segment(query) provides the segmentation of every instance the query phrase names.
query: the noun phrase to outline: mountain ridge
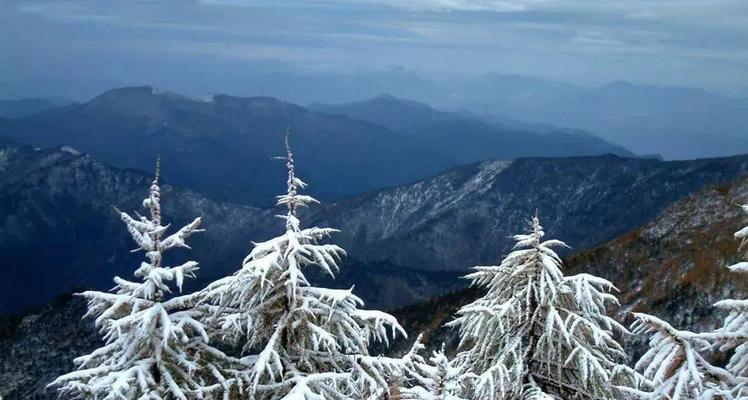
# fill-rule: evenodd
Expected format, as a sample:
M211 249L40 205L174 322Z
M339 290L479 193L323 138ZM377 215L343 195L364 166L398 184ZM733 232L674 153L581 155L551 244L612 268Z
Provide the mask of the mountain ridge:
M630 312L643 312L655 315L668 321L678 329L707 332L718 327L724 317L712 305L717 301L728 298L744 298L748 292L748 280L738 274L729 272L726 266L739 260L738 243L732 233L744 227L748 220L738 205L748 203L748 175L729 182L717 185L709 185L671 204L645 224L592 248L574 253L564 258L563 272L567 275L590 273L611 281L621 292L615 293L621 304L617 313L619 321L631 323ZM442 341L453 348L458 344L456 332L442 325L452 319L459 308L475 299L480 293L479 289L471 287L396 310L392 313L412 332L423 332L429 347L437 348ZM631 354L636 358L646 346L647 338L628 338L626 342ZM401 340L395 346L401 350L407 350L407 343ZM566 238L548 230L549 237L561 240ZM499 258L489 264L497 265Z
M335 226L346 232L341 239L343 246L365 261L380 260L432 271L460 270L504 255L512 243L507 238L524 228L525 220L538 209L548 229L557 231L578 251L611 238L645 222L667 205L707 184L726 182L748 173L748 155L699 160L662 162L652 159L630 159L613 156L562 158L522 158L511 161L489 161L471 164L450 170L436 177L410 185L377 191L338 203L333 207L326 207L311 219L314 224Z
M312 104L310 108L328 113L348 116L357 119L379 124L406 136L443 143L443 147L449 156L459 160L463 163L468 162L501 158L572 156L595 155L610 153L625 156L634 156L631 152L621 147L613 145L588 132L566 130L551 128L541 132L531 131L528 123L524 128L512 127L486 121L476 115L463 112L450 112L438 110L427 104L386 94L369 99L337 105L323 104Z
M69 149L38 150L0 137L0 266L0 271L7 277L0 282L0 291L6 294L0 299L0 315L17 312L49 301L57 295L78 288L108 289L114 275L130 276L132 267L140 262L138 255L131 254L131 242L112 206L125 210L139 210L153 175L136 170L118 169L107 165L86 154L80 154ZM202 216L206 231L196 236L192 244L193 250L175 256L175 262L188 256L202 263L199 278L189 289L199 287L208 281L233 273L251 248L251 243L268 239L283 230L282 222L274 216L279 210L257 208L241 204L227 203L166 183L161 184L165 218L176 225L186 223L196 216ZM361 283L364 276L367 283L361 296L373 304L385 304L389 301L412 302L454 285L454 279L445 279L389 263L362 263L354 255L346 258L337 283L348 286ZM390 299L381 295L392 287L401 287L398 295ZM387 280L392 271L399 271L400 281L394 283ZM304 210L304 215L310 214L313 210Z
M317 111L269 97L242 97L219 94L200 98L186 96L148 86L112 89L82 104L74 104L0 124L0 134L39 147L69 145L117 167L148 170L156 153L160 153L164 163L163 175L174 183L224 200L264 207L272 205L271 198L282 189L283 175L270 159L282 153L283 132L291 130L297 163L306 170L305 177L316 182L310 193L328 201L336 201L380 188L409 183L433 175L462 163L488 159L527 156L598 154L609 152L628 153L597 138L560 133L551 135L502 130L475 118L439 112L441 122L421 136L407 135L382 125L384 117L365 120ZM245 174L235 174L237 170L249 171Z
M0 126L0 134L39 147L69 145L118 167L148 170L156 153L160 153L164 163L164 176L179 185L228 200L262 206L272 206L270 199L283 188L283 173L270 158L283 153L283 133L290 127L297 150L296 157L299 164L306 167L306 177L317 182L314 193L325 199L335 199L396 183L404 183L429 175L454 164L449 158L378 125L356 120L337 118L267 97L245 98L217 95L203 101L145 86L110 90L85 103L51 110ZM319 156L334 143L347 150ZM398 168L397 160L408 160L408 168ZM237 169L252 171L246 174L234 174Z

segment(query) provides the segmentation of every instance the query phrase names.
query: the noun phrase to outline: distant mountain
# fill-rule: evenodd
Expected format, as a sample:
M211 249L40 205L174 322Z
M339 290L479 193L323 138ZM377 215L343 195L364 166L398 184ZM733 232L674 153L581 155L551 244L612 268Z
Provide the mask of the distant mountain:
M689 161L663 162L651 159L630 159L612 156L565 158L525 158L512 161L490 161L457 168L436 177L410 185L379 191L341 202L318 213L312 220L315 224L339 227L342 231L341 243L361 261L385 261L410 268L431 271L464 271L471 266L496 261L509 250L513 243L510 236L524 229L526 220L538 209L547 230L562 238L577 251L589 248L647 222L666 206L708 184L730 181L748 173L748 155Z
M529 76L491 73L467 77L432 74L428 78L406 70L394 70L375 74L296 73L289 71L253 80L247 90L253 93L270 93L302 103L341 103L365 99L383 93L427 103L440 109L471 112L511 127L536 131L535 123L588 131L611 143L621 146L637 154L659 154L668 159L691 159L748 153L748 95L733 97L696 88L641 85L620 81L594 87L576 85Z
M528 77L496 74L488 74L473 78L450 82L445 92L452 92L454 96L443 95L433 102L449 108L465 109L487 116L493 115L495 120L500 122L509 119L546 123L587 130L612 143L619 144L638 154L660 154L669 159L695 158L732 155L748 152L748 98L734 98L694 88L664 87L617 82L599 87L583 87Z
M297 161L305 172L305 178L314 183L312 192L324 199L336 199L391 185L407 183L455 165L455 161L416 141L373 124L342 117L323 114L267 97L243 98L219 95L195 99L146 87L113 89L86 103L52 110L0 126L0 134L39 147L69 145L118 167L149 170L156 152L164 159L164 176L174 183L218 198L264 206L273 205L273 196L282 190L285 182L283 170L271 158L282 153L283 133L291 128Z
M469 115L437 111L426 105L387 97L335 108L318 106L326 112L308 109L267 97L242 98L223 95L192 98L147 87L113 89L83 104L74 104L50 110L21 119L0 123L0 134L41 148L69 145L117 167L148 170L155 154L160 153L164 162L164 176L172 182L218 199L265 207L271 206L274 195L283 189L283 172L271 158L281 153L283 132L291 128L297 161L312 185L312 193L324 200L334 201L385 187L410 183L463 163L495 158L510 159L526 156L567 156L607 154L632 155L627 151L591 135L558 131L543 134L500 126Z
M0 117L7 118L20 118L51 109L64 106L73 102L62 98L23 98L25 99L9 100L0 100Z
M689 159L748 153L748 95L733 97L696 88L670 87L634 84L620 81L598 86L581 86L530 76L490 73L467 77L444 74L420 75L408 70L393 68L392 70L368 73L303 72L287 70L270 74L256 74L247 77L242 89L244 95L273 95L302 104L319 103L345 103L369 98L383 93L427 103L440 109L471 112L512 127L517 120L525 130L527 123L538 123L588 131L611 143L621 146L637 154L659 154L668 159ZM226 90L233 90L237 85L225 85ZM203 84L196 92L207 90ZM740 94L739 87L731 92ZM217 85L214 78L210 84Z
M748 219L737 205L748 203L748 176L726 184L709 186L669 206L644 225L587 251L576 253L565 260L565 273L569 275L586 272L603 277L611 281L621 292L617 295L621 304L619 319L631 323L628 312L647 312L668 320L677 328L694 331L707 331L716 328L725 315L717 312L713 305L718 300L729 298L744 298L748 293L748 284L744 278L729 272L725 266L739 261L738 244L732 233L748 224ZM442 342L456 346L456 331L443 328L443 324L451 320L459 307L475 299L479 292L474 289L466 289L400 309L394 313L409 332L425 332L431 346L437 346ZM628 343L633 354L641 351L643 338L634 338ZM565 240L557 232L546 230L550 237ZM405 348L405 342L399 341L398 346Z
M126 210L138 210L152 179L150 175L138 171L113 168L68 146L61 149L37 150L0 137L0 273L3 277L0 283L0 316L45 304L60 294L83 288L109 289L114 275L131 276L134 266L139 265L143 255L130 253L133 243L111 206ZM252 241L262 241L281 233L283 229L274 209L261 209L213 200L193 191L164 184L162 190L166 219L175 227L202 215L206 232L196 235L191 242L193 249L174 256L175 262L187 256L200 262L199 280L190 289L235 271L250 249ZM436 293L456 287L456 274L433 275L384 262L371 264L359 262L352 256L346 258L336 280L331 282L324 276L313 276L316 280L347 288L356 284L358 294L372 306L394 306L419 301ZM280 164L275 167L282 171L285 167Z
M612 145L599 138L587 133L548 129L545 125L542 132L519 128L519 122L511 128L495 123L489 123L471 114L439 111L426 104L397 98L391 95L382 95L369 100L338 105L313 105L309 108L329 113L344 115L357 119L379 124L399 133L416 138L425 143L437 146L444 153L461 162L501 158L506 159L530 156L540 157L553 156L572 156L613 154L625 156L633 156L631 152L621 147ZM532 128L532 124L527 124L523 128Z

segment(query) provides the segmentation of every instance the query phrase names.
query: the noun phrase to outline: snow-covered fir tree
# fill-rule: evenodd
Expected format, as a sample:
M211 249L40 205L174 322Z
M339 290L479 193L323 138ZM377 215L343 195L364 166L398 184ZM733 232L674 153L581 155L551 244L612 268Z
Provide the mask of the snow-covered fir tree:
M729 392L734 384L734 379L728 372L711 364L701 353L709 344L700 334L676 329L666 322L647 314L636 313L633 328L634 334L650 336L649 349L636 364L636 369L641 371L650 390L629 388L621 388L641 399L652 400L694 400L731 399Z
M465 392L464 385L467 378L462 374L460 369L454 366L452 362L445 354L445 347L442 343L441 349L434 352L428 361L417 353L426 347L421 344L421 336L419 336L411 351L413 353L412 360L412 368L408 368L409 385L400 389L402 400L466 400L459 395Z
M359 309L364 302L349 289L343 290L313 286L306 277L306 270L316 268L331 276L337 271L340 259L345 253L341 247L320 243L338 230L328 228L301 228L297 210L318 201L298 192L307 185L297 175L287 133L286 138L287 193L278 197L278 204L286 208L286 214L279 216L285 223L285 231L281 236L256 244L244 261L242 268L233 275L210 284L204 291L204 303L214 316L221 338L241 343L245 370L243 380L234 381L231 390L251 399L373 399L383 397L389 391L391 378L401 375L407 360L368 355L368 345L376 340L387 344L389 334L405 333L394 317L386 313Z
M457 318L447 325L458 327L461 335L460 350L455 361L465 374L474 376L475 385L470 394L472 399L621 399L623 394L617 392L613 385L630 383L631 371L619 363L627 358L621 346L616 340L614 331L627 332L625 328L606 314L608 305L617 305L616 297L608 292L616 289L607 280L586 274L565 277L561 271L562 263L553 248L566 246L563 242L556 240L543 241L544 233L537 216L530 221L530 233L515 235L516 244L513 251L497 266L476 267L474 272L467 276L474 284L487 290L484 296L460 309Z
M106 344L89 354L76 359L77 370L59 377L49 385L59 387L62 396L80 399L156 400L165 399L191 399L200 398L199 390L203 387L204 382L197 372L203 368L201 356L210 358L207 333L185 296L168 298L174 285L181 291L184 278L194 278L199 264L191 260L177 266L165 266L164 252L177 248L189 248L185 241L192 234L200 231L201 218L197 218L174 233L166 235L168 225L163 226L160 201L159 172L157 163L156 174L143 205L149 212L149 217L118 212L138 247L135 251L144 251L146 259L134 273L137 282L115 276L113 293L89 291L80 294L89 300L87 316L93 316Z
M728 315L722 327L713 334L708 337L717 343L719 351L724 354L733 351L726 368L734 377L736 382L733 392L734 398L748 399L748 299L727 299L715 303L716 307L727 312ZM730 271L741 275L748 274L748 225L734 234L735 238L741 241L738 250L740 254L741 261L728 267ZM741 207L744 212L748 214L748 204Z

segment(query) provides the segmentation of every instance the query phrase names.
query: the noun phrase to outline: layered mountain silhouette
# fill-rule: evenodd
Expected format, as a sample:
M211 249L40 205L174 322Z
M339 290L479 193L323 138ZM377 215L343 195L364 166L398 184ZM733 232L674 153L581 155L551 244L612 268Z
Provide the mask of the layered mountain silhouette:
M526 129L487 122L471 114L439 111L426 104L398 98L391 95L383 95L365 101L334 105L311 105L313 109L379 124L406 136L415 138L435 145L443 152L462 163L498 158L509 159L532 156L538 157L573 156L612 154L624 156L634 156L631 152L621 147L615 146L591 134L579 131L575 132L558 129L545 129L541 132L530 130L531 125L526 125Z
M485 116L492 115L496 121L515 119L589 130L609 142L619 144L638 154L659 154L668 159L682 159L731 155L748 152L748 98L727 96L695 88L642 85L619 81L596 87L584 87L532 77L497 74L487 74L448 84L440 100L433 103L456 109L466 109Z
M515 158L521 156L569 156L613 153L627 155L627 151L589 135L545 134L509 130L471 118L433 111L412 116L420 124L418 134L393 128L392 120L409 115L413 107L409 102L396 101L389 117L375 109L361 114L361 119L312 110L267 97L242 98L223 95L192 98L147 87L131 87L111 90L83 104L74 104L0 124L0 134L41 148L68 145L119 168L149 169L155 154L160 153L164 163L164 176L175 184L198 191L215 198L266 207L272 205L273 196L283 189L283 172L271 158L282 153L282 136L287 129L291 130L297 160L305 178L315 182L311 192L324 200L335 201L384 187L409 183L432 175L461 163L496 158Z

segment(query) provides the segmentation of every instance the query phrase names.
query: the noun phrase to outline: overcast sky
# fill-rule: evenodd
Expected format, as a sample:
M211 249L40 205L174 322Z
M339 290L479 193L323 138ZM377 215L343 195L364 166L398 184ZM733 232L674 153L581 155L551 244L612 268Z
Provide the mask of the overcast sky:
M253 1L225 0L183 1L0 1L0 98L46 95L85 97L110 87L145 83L166 84L173 90L191 90L191 81L212 77L225 83L270 71L301 71L305 73L363 72L401 68L426 76L444 78L446 73L464 75L492 72L538 76L585 85L597 85L616 80L663 85L694 86L735 93L748 89L748 0L334 0L298 1L281 0Z

